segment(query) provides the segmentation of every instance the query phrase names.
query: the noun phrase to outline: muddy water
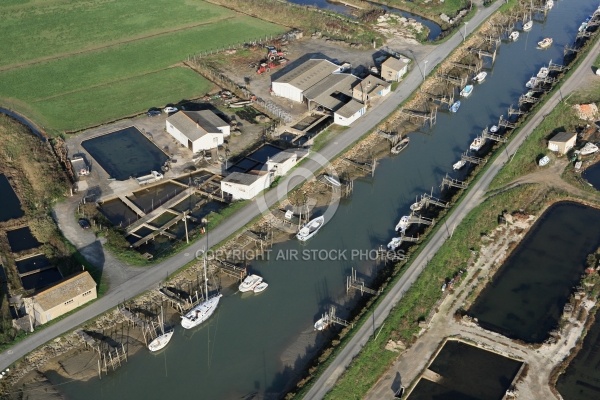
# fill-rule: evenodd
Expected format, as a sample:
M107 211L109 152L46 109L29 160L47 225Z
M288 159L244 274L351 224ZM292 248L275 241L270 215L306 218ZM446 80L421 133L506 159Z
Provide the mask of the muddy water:
M596 250L600 241L600 210L569 202L562 202L553 206L544 213L495 276L493 280L477 299L469 313L478 319L481 326L527 342L539 343L545 340L551 330L555 328L573 287L578 283L585 268L586 256Z

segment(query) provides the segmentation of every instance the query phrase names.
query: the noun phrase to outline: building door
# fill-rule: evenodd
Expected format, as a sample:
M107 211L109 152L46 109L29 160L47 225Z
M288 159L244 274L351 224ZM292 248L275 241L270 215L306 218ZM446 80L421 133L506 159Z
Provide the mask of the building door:
M189 151L190 149L193 153L193 144L191 140L189 138L188 140L188 145Z

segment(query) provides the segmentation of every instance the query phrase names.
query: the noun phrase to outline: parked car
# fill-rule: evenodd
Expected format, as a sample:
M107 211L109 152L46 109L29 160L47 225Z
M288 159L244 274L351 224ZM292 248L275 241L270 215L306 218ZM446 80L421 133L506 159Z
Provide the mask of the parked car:
M92 226L91 225L88 219L84 218L80 218L78 221L79 224L82 229L88 229Z
M151 117L160 115L161 113L161 111L160 110L152 109L147 112L147 116Z
M178 110L178 108L172 106L168 106L163 109L163 112L168 114L177 112Z

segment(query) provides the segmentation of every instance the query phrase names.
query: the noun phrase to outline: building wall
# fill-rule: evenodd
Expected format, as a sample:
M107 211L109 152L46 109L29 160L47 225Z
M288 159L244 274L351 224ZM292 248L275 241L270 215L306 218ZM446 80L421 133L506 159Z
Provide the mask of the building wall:
M549 150L557 152L561 154L565 154L571 149L575 146L576 140L576 136L573 137L573 138L566 142L558 142L550 141L548 146Z
M384 65L382 65L381 70L381 78L387 81L400 81L401 79L406 73L408 69L408 66L406 65L399 71L397 71Z
M69 312L97 298L96 287L76 296L75 297L48 310L44 310L36 301L34 296L32 303L33 309L33 317L37 325L44 324Z
M277 96L283 97L300 103L303 102L303 91L300 89L295 87L288 83L283 83L273 82L271 86L273 93Z
M385 88L378 93L381 97L385 96L390 93L391 89L391 85L386 88Z
M230 194L234 200L248 200L253 198L257 195L264 190L268 188L271 183L271 175L268 173L263 175L258 179L250 185L243 185L235 183L221 181L221 190L225 193Z
M280 176L284 176L296 165L297 161L297 157L298 156L294 155L282 163L273 163L272 161L268 161L267 163L268 171L273 172L275 177Z
M219 127L220 133L210 133L205 135L193 142L191 151L195 153L202 150L210 150L224 143L224 137L230 135L230 126L225 127ZM166 124L166 131L185 147L189 149L187 136L180 131L174 126L167 121Z
M172 135L175 139L187 148L188 146L188 140L186 136L174 126L166 120L166 129L168 133Z
M366 108L364 107L359 110L352 116L348 118L345 118L341 116L336 113L334 113L334 123L340 125L344 126L348 126L350 125L366 112Z

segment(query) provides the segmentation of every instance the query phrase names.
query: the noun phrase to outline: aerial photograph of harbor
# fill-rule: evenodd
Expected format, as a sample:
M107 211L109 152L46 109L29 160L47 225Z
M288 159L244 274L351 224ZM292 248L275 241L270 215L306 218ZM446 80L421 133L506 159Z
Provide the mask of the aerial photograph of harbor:
M600 100L600 3L586 0L92 0L6 0L2 2L0 56L0 400L110 400L117 399L296 400L596 400L600 398Z

